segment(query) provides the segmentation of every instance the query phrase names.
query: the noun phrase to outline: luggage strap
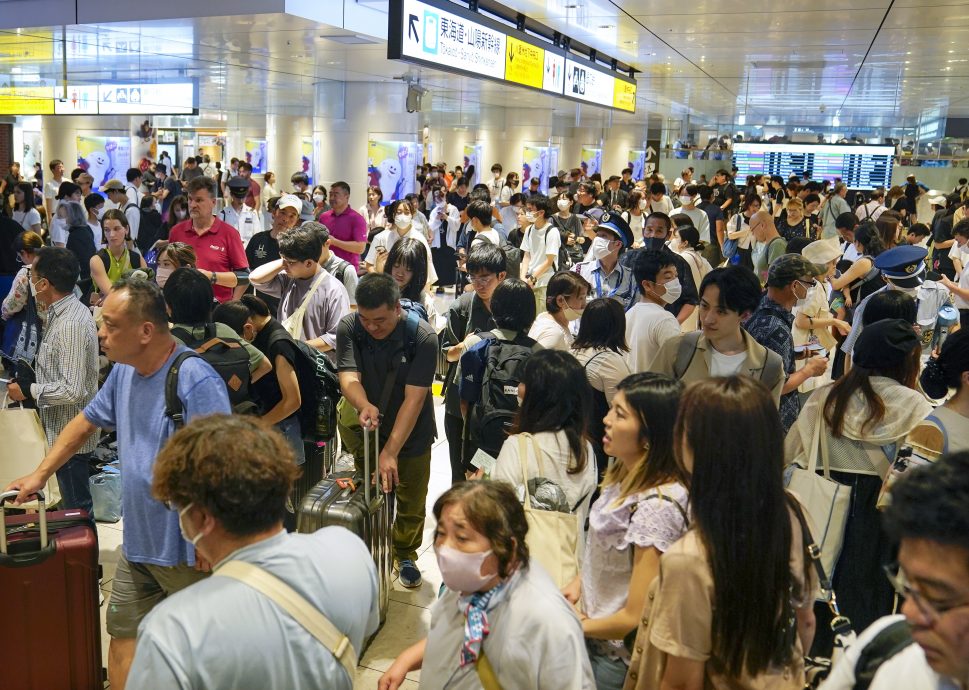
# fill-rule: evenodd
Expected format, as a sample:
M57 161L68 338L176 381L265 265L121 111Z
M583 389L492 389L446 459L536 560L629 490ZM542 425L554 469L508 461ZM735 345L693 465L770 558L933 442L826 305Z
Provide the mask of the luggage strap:
M274 602L300 624L327 649L331 652L347 673L349 681L353 682L358 659L357 654L350 641L327 617L290 586L280 579L259 566L239 560L231 560L220 566L213 574L238 580L251 587Z

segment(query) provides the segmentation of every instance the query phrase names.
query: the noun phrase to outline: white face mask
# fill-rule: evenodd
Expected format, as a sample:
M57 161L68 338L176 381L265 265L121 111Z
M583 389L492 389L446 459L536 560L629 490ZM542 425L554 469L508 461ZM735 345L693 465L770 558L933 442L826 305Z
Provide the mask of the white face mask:
M563 314L568 321L574 321L579 320L584 312L584 309L576 310L568 306L563 309Z
M641 199L639 202L639 208L640 210L644 210L647 208L648 202L646 199Z
M525 220L527 223L532 224L536 222L536 214L531 212L526 212L524 216Z
M99 221L102 219L104 214L106 210L104 207L102 207L96 211L96 216Z
M182 220L186 218L187 214L188 213L184 210L176 210L175 213L176 218Z
M408 214L396 214L394 220L394 222L397 227L402 229L407 227L411 224L412 220L412 216Z
M158 266L155 273L156 277L156 282L160 288L164 286L167 280L173 271L171 268Z
M680 195L679 199L682 205L685 206L690 205L693 201L693 197L688 195Z
M497 171L493 173L493 175L495 179L499 179L501 175L501 171Z
M564 211L569 209L570 205L570 201L563 199L557 200L557 206L560 211Z
M191 508L193 504L191 503L178 512L178 519L179 527L182 537L195 548L197 544L204 535L198 533L193 537L190 538L187 534L183 524L183 515Z
M682 286L678 277L668 282L663 285L666 291L660 298L666 303L671 304L674 302L681 296L682 290Z
M443 545L435 548L436 555L443 582L450 589L457 592L472 593L481 590L495 575L481 575L481 568L487 558L492 554L492 550L475 553L467 553Z
M325 199L324 195L320 194L314 194L312 198L314 202L318 204L323 202Z
M610 241L601 237L597 237L593 239L591 246L591 254L597 259L602 259L611 254L611 250L609 246Z

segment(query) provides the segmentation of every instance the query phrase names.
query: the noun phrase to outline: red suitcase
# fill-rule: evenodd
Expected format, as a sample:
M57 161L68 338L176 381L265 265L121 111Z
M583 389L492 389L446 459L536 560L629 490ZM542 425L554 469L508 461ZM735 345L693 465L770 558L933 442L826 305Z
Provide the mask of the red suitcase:
M0 664L4 669L1 687L22 690L93 690L104 686L102 664L98 593L98 550L94 527L83 510L46 511L43 497L39 497L40 512L6 517L4 503L18 495L13 491L0 494L0 608L4 613L0 647Z

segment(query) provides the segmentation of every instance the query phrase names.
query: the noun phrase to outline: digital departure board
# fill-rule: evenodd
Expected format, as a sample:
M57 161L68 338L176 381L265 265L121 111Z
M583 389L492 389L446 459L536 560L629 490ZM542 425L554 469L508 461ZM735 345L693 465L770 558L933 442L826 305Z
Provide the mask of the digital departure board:
M796 175L803 180L831 181L838 177L851 189L869 190L879 187L889 188L891 179L894 148L889 146L736 143L733 147L733 165L738 169L737 176L741 183L747 175L778 175L786 181L791 175Z

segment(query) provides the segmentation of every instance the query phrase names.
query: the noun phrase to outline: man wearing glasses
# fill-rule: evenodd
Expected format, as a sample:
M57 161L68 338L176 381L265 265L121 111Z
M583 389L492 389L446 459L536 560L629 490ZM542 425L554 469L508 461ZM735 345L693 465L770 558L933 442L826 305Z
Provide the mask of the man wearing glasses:
M822 688L826 690L847 690L863 683L871 690L898 688L926 690L969 687L969 452L961 452L944 458L929 466L912 470L900 479L892 490L892 501L884 514L886 528L900 543L898 562L884 568L889 579L901 601L901 615L884 617L865 630L832 671Z

